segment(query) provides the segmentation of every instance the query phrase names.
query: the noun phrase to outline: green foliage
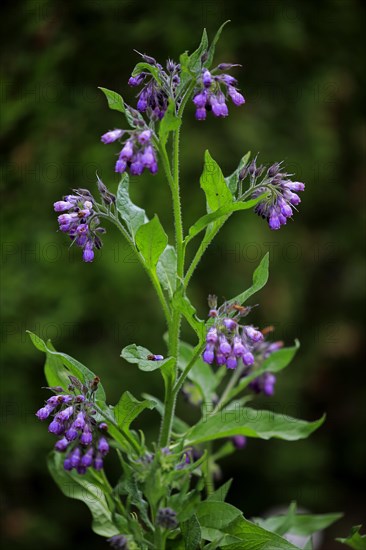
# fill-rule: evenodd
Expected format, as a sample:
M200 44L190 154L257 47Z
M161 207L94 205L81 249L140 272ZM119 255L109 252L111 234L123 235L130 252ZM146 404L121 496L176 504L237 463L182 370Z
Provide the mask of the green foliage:
M121 355L126 361L133 364L137 364L140 370L150 372L159 369L175 361L170 357L160 360L148 359L148 357L153 355L149 350L141 346L137 346L136 344L131 344L126 347L122 350Z
M151 271L155 271L159 259L166 247L168 242L168 238L161 224L157 215L156 215L150 221L140 226L136 233L135 240L136 238L136 244L144 259L147 266Z
M162 253L157 264L156 270L157 276L162 286L168 293L171 299L176 289L176 280L177 262L177 258L175 248L168 244L165 249Z
M289 534L306 537L310 536L319 531L323 530L341 518L343 514L338 513L328 514L321 514L315 515L303 513L296 513L296 503L292 503L287 513L270 517L265 519L255 518L255 522L266 530L274 532L280 535Z
M208 214L219 209L219 208L227 205L233 201L232 195L227 185L221 169L214 159L213 159L210 154L206 149L204 160L204 168L200 180L200 185L204 192L205 192L207 204L207 208Z
M129 391L125 391L122 395L120 399L113 409L114 417L119 427L123 430L128 429L135 418L137 418L140 414L140 413L146 409L153 410L156 406L156 402L151 399L146 399L142 401L137 400Z
M267 252L254 272L253 277L253 283L251 287L245 291L238 295L231 300L235 303L242 304L246 302L250 297L264 287L268 280L269 272L268 270L269 266L269 253Z
M239 174L242 169L249 163L250 155L251 157L251 153L250 150L247 154L242 157L238 166L234 172L229 176L225 178L226 182L227 185L233 195L235 194L238 186L239 178Z
M113 515L105 494L105 486L100 474L89 470L85 475L80 475L73 471L65 471L62 464L63 456L59 453L53 452L49 454L47 465L53 478L65 496L82 501L87 505L93 517L92 526L93 531L99 535L106 537L110 537L119 533L119 529L114 521Z
M129 177L127 173L124 173L118 186L116 201L116 207L122 219L126 224L129 231L134 240L136 233L140 227L148 222L148 219L144 210L133 203L130 198L129 193Z
M82 383L92 382L95 377L95 374L77 360L66 354L55 351L50 342L45 343L42 339L29 331L27 331L35 347L46 354L45 375L49 386L60 385L66 390L68 383L69 383L68 376L72 375L79 379ZM99 383L95 393L97 401L105 402L106 396L102 384Z
M186 440L187 444L195 445L199 443L237 435L264 439L277 438L289 441L294 441L306 438L323 424L325 416L316 421L310 422L299 420L283 414L276 413L266 410L257 410L250 408L242 408L240 409L227 407L216 413L209 415L189 430L186 436Z
M200 503L196 510L197 518L201 527L203 538L214 542L219 545L211 548L224 548L228 550L246 550L261 549L294 550L296 547L276 534L268 531L244 518L241 511L234 507L224 502L210 500Z
M101 87L98 88L103 92L107 99L108 105L111 110L116 110L122 113L125 113L125 108L123 99L120 94L111 90Z
M170 99L167 110L160 124L159 131L159 141L162 147L165 147L170 133L174 131L178 130L182 122L181 118L176 115L176 107L174 101Z
M207 67L209 69L213 61L215 50L216 45L220 38L222 31L226 25L231 21L229 20L223 23L218 30L215 35L213 40L212 41L207 54L207 58L203 65Z
M366 535L361 535L360 532L362 525L357 526L353 527L349 536L345 538L337 538L336 540L355 550L366 550Z

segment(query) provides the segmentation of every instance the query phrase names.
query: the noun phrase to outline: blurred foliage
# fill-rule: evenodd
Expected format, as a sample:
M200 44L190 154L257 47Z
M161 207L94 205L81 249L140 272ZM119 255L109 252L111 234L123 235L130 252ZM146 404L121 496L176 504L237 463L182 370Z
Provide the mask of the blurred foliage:
M290 344L297 336L303 345L292 366L279 377L276 395L262 405L312 420L327 412L326 426L308 440L295 443L250 441L245 449L223 463L223 478L236 477L229 498L249 517L294 500L313 512L345 511L345 519L331 530L323 549L334 549L332 537L361 522L364 502L360 488L365 481L365 401L362 332L365 265L362 258L363 242L361 151L362 65L361 57L363 6L357 0L329 0L316 3L271 0L259 2L212 1L132 2L125 0L78 0L72 3L55 0L6 1L1 19L3 44L1 95L6 104L2 111L2 250L3 276L2 311L2 453L4 480L1 499L5 547L16 549L104 548L104 542L90 533L88 511L79 503L63 498L46 471L46 454L53 440L33 414L44 400L42 358L25 337L26 328L52 339L56 347L80 359L101 376L112 404L124 389L162 395L158 373L142 375L118 358L122 347L134 341L161 353L164 322L154 295L144 275L112 227L93 265L82 264L80 250L69 249L65 237L56 232L57 223L51 204L75 186L95 188L95 171L114 190L118 181L113 172L115 147L100 144L100 134L121 124L118 113L109 111L97 85L120 91L128 102L134 102L134 91L125 84L138 57L133 48L163 60L195 47L205 25L211 37L223 20L232 19L217 49L217 60L244 64L237 74L247 102L240 110L231 107L230 118L196 123L193 108L188 110L183 130L182 185L186 228L202 213L205 201L198 182L206 147L228 174L248 149L266 162L285 159L287 165L307 187L296 222L274 233L252 213L237 214L220 234L194 277L190 293L201 316L207 315L206 296L212 291L222 298L237 294L249 284L252 271L268 248L271 253L270 281L258 298L262 306L254 310L252 320L257 326L276 325L276 336ZM150 217L156 211L165 225L171 223L168 189L161 171L154 177L133 178L131 187L135 201L144 204ZM157 434L159 419L152 413L143 415L149 438ZM181 400L177 409L187 417L196 415Z

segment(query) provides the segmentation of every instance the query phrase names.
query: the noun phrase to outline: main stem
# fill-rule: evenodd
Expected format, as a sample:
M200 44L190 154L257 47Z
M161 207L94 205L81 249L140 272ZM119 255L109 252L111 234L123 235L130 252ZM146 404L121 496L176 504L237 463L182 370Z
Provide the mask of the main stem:
M177 289L182 283L184 274L184 261L183 228L179 188L179 129L174 132L173 141L173 172L172 174L165 146L161 147L162 158L164 167L168 180L172 196L175 233L175 239L177 258L177 264L176 285ZM173 307L171 320L169 328L169 355L176 358L176 363L173 377L167 377L165 385L164 413L161 428L159 442L160 447L164 447L169 444L176 403L176 394L173 390L177 377L177 366L179 347L179 338L181 319L181 315L179 311Z

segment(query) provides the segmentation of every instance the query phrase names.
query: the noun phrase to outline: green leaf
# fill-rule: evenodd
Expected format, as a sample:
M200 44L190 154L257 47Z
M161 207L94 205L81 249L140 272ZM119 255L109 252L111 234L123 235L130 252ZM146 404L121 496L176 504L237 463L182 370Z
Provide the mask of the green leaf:
M346 545L355 550L366 550L366 535L361 535L360 532L362 525L358 525L353 527L349 536L345 538L336 538L337 541Z
M208 39L206 29L204 29L202 35L200 43L198 47L188 58L186 63L186 67L191 73L195 73L201 69L202 62L201 61L202 55L207 51L208 45Z
M169 132L175 131L179 128L182 122L181 118L176 115L176 109L174 101L170 99L168 107L165 113L163 118L160 123L159 130L159 139L162 146L165 147L169 136Z
M219 39L223 29L230 21L231 20L228 20L222 24L216 33L216 34L212 42L208 51L208 55L206 60L204 64L205 67L209 68L211 65L213 61L215 50L216 45Z
M201 526L203 537L208 540L221 541L219 548L223 547L230 550L294 550L296 547L276 534L267 531L251 522L243 518L241 511L227 503L214 501L204 501L197 506L196 514Z
M269 272L269 253L267 252L254 272L253 277L253 283L251 287L242 293L233 298L231 301L239 304L243 304L247 299L264 287L268 280Z
M61 490L67 497L83 501L88 507L93 517L92 528L94 532L103 537L110 537L119 533L119 529L114 524L112 520L112 515L103 491L104 485L100 474L88 470L85 475L81 475L73 471L66 471L63 467L63 455L56 452L51 452L48 458L48 468L54 480Z
M122 113L125 113L125 108L123 98L118 93L102 87L98 87L105 95L107 99L109 108L112 110L116 110Z
M160 77L160 73L159 68L146 62L139 62L139 64L138 62L133 70L132 75L134 77L144 71L148 71L153 77L157 83L161 86L162 82Z
M186 443L193 445L203 442L238 435L263 439L277 438L289 441L294 441L308 437L313 432L323 424L325 416L314 422L308 422L290 417L283 414L277 414L267 410L258 410L244 407L240 409L236 408L233 409L227 408L203 419L190 430L186 433Z
M204 340L206 332L205 325L204 321L197 318L196 314L196 310L186 295L182 286L180 286L176 291L173 296L172 305L182 314L193 329L196 333L200 341Z
M225 547L225 550L294 550L298 548L285 539L274 533L268 531L242 517L239 517L227 527L227 531L233 536L239 538L240 542L233 543Z
M233 480L231 479L230 479L219 488L212 493L207 499L209 501L217 501L224 502L225 500Z
M225 179L219 166L206 149L204 160L204 168L200 180L200 185L206 194L207 206L207 211L210 213L232 202L233 198L231 193L226 184Z
M209 365L203 361L201 357L198 357L194 365L188 374L188 379L198 386L203 402L211 402L214 391L218 385L219 381ZM194 354L194 348L189 344L181 341L179 347L179 352L178 365L181 370L184 370Z
M295 513L293 509L289 509L289 512L285 515L280 515L256 521L263 528L277 533L281 535L285 534L289 534L306 537L324 529L341 518L343 514L338 513L313 515L309 514Z
M168 242L168 238L163 228L160 223L159 219L156 214L153 219L143 225L137 230L135 238L138 247L145 260L147 266L150 270L155 271L157 263L161 254L165 249Z
M137 346L136 344L131 344L126 347L122 350L121 355L126 361L133 364L137 364L140 370L150 372L163 367L169 364L174 363L174 358L170 357L166 358L163 360L149 360L147 356L154 355L149 350L141 346Z
M229 176L225 178L227 185L230 190L232 194L235 194L237 189L239 178L239 174L242 169L248 164L250 157L251 153L250 151L244 156L243 156L236 170Z
M116 201L116 206L119 213L126 224L129 231L132 237L135 238L136 233L140 227L148 222L148 219L144 210L133 203L130 198L129 193L129 177L127 173L124 173L118 187Z
M184 522L180 525L184 540L185 544L185 550L196 550L200 547L201 537L201 530L199 522L196 515L194 513L190 519Z
M186 237L185 242L188 243L198 234L210 224L223 217L228 216L234 212L238 211L245 210L252 208L262 200L263 200L264 194L256 198L243 202L235 202L225 205L210 213L205 215L200 218L190 227L188 236Z
M157 268L156 270L158 278L162 286L168 293L171 298L175 292L176 286L177 260L175 248L171 245L167 245L167 246L161 255L157 264Z
M154 409L156 405L155 401L150 399L141 401L137 400L129 391L125 391L122 395L120 399L116 405L113 410L115 419L118 425L122 429L128 429L133 420L145 409Z
M60 385L66 389L69 382L68 376L72 375L78 378L83 383L92 382L96 375L81 363L69 355L55 351L50 341L46 343L39 337L29 331L27 331L36 348L47 354L45 372L47 381L49 385ZM106 398L103 387L100 382L95 393L96 399L104 402Z

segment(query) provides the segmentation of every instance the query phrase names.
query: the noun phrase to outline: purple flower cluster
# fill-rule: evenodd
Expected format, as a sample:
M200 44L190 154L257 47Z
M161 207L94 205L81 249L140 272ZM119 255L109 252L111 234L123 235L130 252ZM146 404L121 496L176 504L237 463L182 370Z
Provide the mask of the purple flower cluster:
M168 100L169 96L174 97L177 87L180 82L180 65L171 60L166 61L166 71L161 64L157 63L155 59L149 56L142 55L143 60L148 63L157 70L159 77L159 82L153 77L150 71L144 71L135 76L131 76L128 82L130 86L136 87L144 84L144 86L138 95L137 108L141 113L147 113L148 117L154 119L161 120L164 116L168 106Z
M99 219L96 217L94 209L94 199L88 190L76 190L77 194L64 196L63 200L54 203L54 211L63 213L58 216L59 229L63 232L67 233L76 244L83 249L83 260L90 263L94 258L94 248L101 249L102 243L99 234L105 233L105 229L99 226Z
M116 550L128 550L129 546L128 545L128 541L125 535L115 535L106 540L108 541L112 548Z
M132 175L141 175L145 168L149 170L153 174L157 173L158 168L156 152L152 144L152 131L148 128L141 131L133 131L129 132L130 136L125 142L115 165L115 172L119 173L123 173L128 169ZM125 131L116 129L103 134L100 140L107 145L121 138Z
M237 80L233 77L225 73L217 74L213 74L217 71L227 70L234 66L229 64L221 64L211 72L207 69L202 69L202 74L198 81L198 88L194 96L193 101L196 107L196 111L195 115L197 120L202 120L206 119L207 111L211 111L217 117L225 117L229 114L226 102L228 95L235 106L239 106L245 103L244 97L237 89Z
M241 173L241 179L249 175L251 181L251 185L256 187L251 198L256 198L268 190L271 191L270 196L256 205L255 212L268 221L269 226L272 230L276 230L287 223L287 219L292 217L294 208L302 201L297 193L305 190L305 183L289 180L292 175L281 171L281 163L275 163L267 169L262 166L256 167L256 160L253 160L251 164ZM261 182L257 184L257 180L265 171L265 176Z
M166 508L160 508L157 513L156 520L157 525L165 529L169 529L170 530L174 529L178 526L177 515L175 511L168 507Z
M219 366L224 365L229 369L235 369L241 360L245 366L251 366L254 362L254 358L253 349L255 344L264 338L261 332L250 325L241 326L235 318L227 316L222 317L216 309L211 309L210 316L215 318L215 322L213 326L209 328L206 337L206 347L203 353L203 359L206 363L210 364L214 363Z
M258 366L274 352L283 347L283 341L271 342L265 340L265 335L273 329L273 326L260 331L251 325L240 325L240 318L250 313L251 307L245 307L235 304L225 303L217 309L217 300L215 296L209 296L210 309L209 316L214 319L213 325L208 329L206 337L206 346L202 356L204 361L209 364L224 365L229 369L236 369L241 363L244 368L242 376L245 377L253 373ZM249 387L257 393L261 392L268 396L273 395L276 378L271 372L265 372L250 382Z
M93 416L96 412L91 401L93 390L79 383L74 377L70 377L74 383L69 389L75 392L75 388L82 389L83 393L75 394L59 393L65 391L60 387L50 388L55 394L47 400L44 406L36 412L36 416L42 421L52 418L47 431L59 437L54 447L57 452L68 452L64 461L64 469L68 471L75 469L80 474L85 474L89 466L101 471L103 467L103 459L109 451L109 444L103 433L109 429L105 421L98 424Z

